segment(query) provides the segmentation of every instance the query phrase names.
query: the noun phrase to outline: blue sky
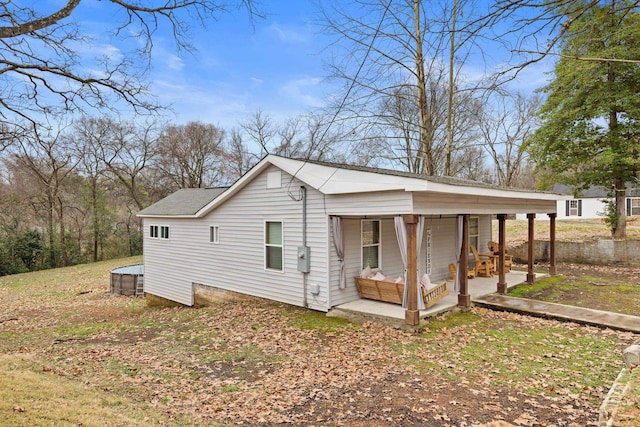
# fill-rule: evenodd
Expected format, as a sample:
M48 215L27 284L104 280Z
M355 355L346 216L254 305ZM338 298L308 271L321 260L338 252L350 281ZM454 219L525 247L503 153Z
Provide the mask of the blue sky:
M207 29L194 32L193 42L198 51L193 54L185 53L177 57L169 39L154 53L153 84L162 101L173 104L178 121L199 120L229 127L246 118L260 109L275 118L282 118L323 105L324 74L321 51L326 41L317 34L311 22L313 18L313 7L306 1L271 1L264 8L269 15L266 19L253 21L253 25L243 11L224 16L217 22L212 22Z
M176 115L168 118L176 124L196 120L216 124L228 129L260 110L277 120L282 120L324 105L327 99L336 94L338 84L326 81L327 70L323 60L327 55L325 48L331 40L320 33L315 21L317 9L309 0L271 0L263 3L260 9L267 15L266 19L257 19L252 22L244 10L220 16L218 21L209 22L206 30L194 26L191 40L197 52L176 52L175 44L164 25L154 39L152 67L149 76L152 90L157 96L159 102L171 105ZM104 32L116 18L106 13L106 2L83 2L77 17L95 38L96 48L118 51L118 47L111 45ZM511 86L528 92L542 85L548 77L543 74L543 65L526 69L520 79ZM477 65L467 64L467 74L471 75L482 72Z

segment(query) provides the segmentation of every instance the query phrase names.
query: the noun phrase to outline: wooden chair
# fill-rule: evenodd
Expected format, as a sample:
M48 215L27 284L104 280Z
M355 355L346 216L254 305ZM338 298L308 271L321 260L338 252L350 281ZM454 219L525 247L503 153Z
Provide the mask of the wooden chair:
M476 249L474 245L470 245L470 246L474 259L472 260L475 264L474 270L476 276L489 277L493 277L494 273L494 266L492 258L481 258Z
M451 281L455 282L456 276L456 264L452 263L451 262L448 266L450 274L450 278L447 279L447 281ZM475 269L468 269L467 274L467 278L471 279L475 278Z
M491 253L495 255L499 255L499 250L500 248L498 243L493 241L489 241L488 244L488 248L490 252ZM512 266L513 260L513 256L511 255L506 254L506 250L505 252L505 273L511 272L510 271ZM496 263L495 269L497 272L498 266ZM496 262L498 259L497 257Z

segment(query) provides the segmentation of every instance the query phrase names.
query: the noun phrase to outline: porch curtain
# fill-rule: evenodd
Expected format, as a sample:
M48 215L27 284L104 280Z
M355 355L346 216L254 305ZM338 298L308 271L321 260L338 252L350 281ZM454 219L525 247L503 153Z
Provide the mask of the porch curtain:
M338 257L339 265L339 289L346 289L346 275L344 261L344 238L342 229L341 224L341 217L337 216L332 216L331 219L333 231L333 242L336 253Z
M456 260L456 272L454 284L454 291L459 294L460 290L460 258L462 245L463 231L463 216L458 214L457 221L456 245L455 248L456 252L455 256Z
M404 277L405 285L407 282L407 235L405 222L402 216L395 216L394 221L395 228L404 271ZM416 249L417 253L419 255L424 231L424 218L420 216L416 229ZM421 293L420 285L416 271L417 299L417 310L425 310L424 300L420 297ZM402 307L406 309L407 308L408 292L408 288L406 285L403 292Z

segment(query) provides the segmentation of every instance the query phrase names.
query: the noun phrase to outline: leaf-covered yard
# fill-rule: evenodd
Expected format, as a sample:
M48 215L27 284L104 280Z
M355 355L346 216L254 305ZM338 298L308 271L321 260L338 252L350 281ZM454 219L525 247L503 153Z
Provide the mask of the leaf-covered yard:
M501 421L520 426L583 426L596 424L599 406L622 367L621 351L639 337L632 334L479 309L432 321L424 330L413 332L373 323L356 325L318 313L253 298L237 301L221 301L205 308L148 308L144 299L108 295L108 270L132 260L118 261L0 278L0 418L0 425L174 425L279 424L479 426Z

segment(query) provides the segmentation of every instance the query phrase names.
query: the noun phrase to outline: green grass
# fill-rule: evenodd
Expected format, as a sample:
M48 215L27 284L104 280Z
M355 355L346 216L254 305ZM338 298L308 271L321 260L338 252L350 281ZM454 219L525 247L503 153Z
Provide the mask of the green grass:
M533 284L520 284L510 289L506 295L523 298L530 298L543 301L562 304L576 305L582 307L633 315L637 315L640 302L640 285L614 281L591 276L569 277L560 275L540 278Z
M345 319L336 317L327 317L324 313L306 310L289 308L285 313L288 318L288 324L293 327L303 330L310 330L332 334L340 334L357 328L359 327Z
M8 426L99 426L103 425L118 426L138 426L161 425L164 417L148 406L144 402L134 401L121 395L98 390L49 372L48 363L25 356L0 355L0 424Z
M397 352L404 355L419 373L437 373L450 380L456 380L462 375L470 382L490 379L492 384L507 387L516 384L527 384L524 390L528 394L553 396L557 393L582 393L586 390L607 387L619 369L618 361L612 361L609 355L616 353L617 340L613 337L587 336L576 333L573 329L542 325L534 322L529 328L518 323L483 318L473 313L463 312L430 322L422 336L423 341L406 344L395 343L390 346ZM439 341L444 353L431 357L425 356L425 351L433 340ZM585 371L584 366L596 367Z
M508 296L519 297L524 297L528 295L536 293L552 288L553 286L564 282L564 278L560 276L548 276L537 279L533 284L529 284L523 283L509 289L507 293Z

